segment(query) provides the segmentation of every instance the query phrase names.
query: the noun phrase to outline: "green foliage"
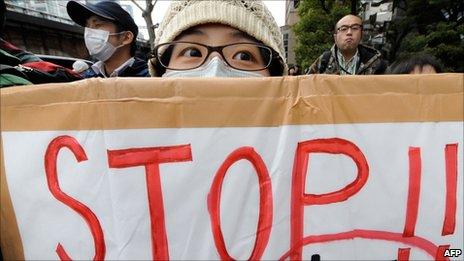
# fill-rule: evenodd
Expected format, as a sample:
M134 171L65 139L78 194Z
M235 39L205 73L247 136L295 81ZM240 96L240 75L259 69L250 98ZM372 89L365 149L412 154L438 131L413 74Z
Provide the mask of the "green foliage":
M464 72L464 17L461 16L464 12L464 2L460 1L446 0L395 0L396 6L403 7L403 14L400 18L393 21L389 28L387 36L387 41L390 47L389 58L390 62L420 53L427 53L432 55L439 59L444 66L445 72Z
M297 63L303 68L308 68L313 62L318 57L332 46L334 42L333 35L335 23L345 15L350 13L351 5L351 1L323 0L302 0L298 8L298 12L300 19L298 23L294 25L293 29L295 33L297 41L295 52Z
M396 17L387 28L387 44L384 48L388 54L386 58L391 63L398 59L410 56L419 53L428 53L434 55L444 66L445 71L452 72L464 72L464 1L448 0L394 0L395 13ZM297 39L295 52L297 63L303 68L308 68L316 58L332 46L334 25L339 19L350 12L351 1L335 0L301 0L298 9L300 20L293 28Z

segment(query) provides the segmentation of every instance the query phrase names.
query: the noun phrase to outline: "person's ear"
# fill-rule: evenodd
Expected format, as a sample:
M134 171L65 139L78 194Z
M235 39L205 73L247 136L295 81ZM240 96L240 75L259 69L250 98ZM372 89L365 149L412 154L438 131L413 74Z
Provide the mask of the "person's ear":
M127 44L131 44L134 39L134 34L130 31L126 31L123 35L123 39L122 44L126 45Z

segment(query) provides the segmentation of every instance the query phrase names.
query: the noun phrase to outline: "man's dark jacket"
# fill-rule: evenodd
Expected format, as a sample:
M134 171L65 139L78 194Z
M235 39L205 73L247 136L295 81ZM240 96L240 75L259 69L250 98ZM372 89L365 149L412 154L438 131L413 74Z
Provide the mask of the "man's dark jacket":
M383 74L387 67L387 63L382 59L379 51L370 47L363 45L359 45L358 50L360 58L356 67L356 75ZM336 55L337 49L336 44L330 50L325 52L312 64L307 73L310 74L342 74L340 73L343 69L340 66Z

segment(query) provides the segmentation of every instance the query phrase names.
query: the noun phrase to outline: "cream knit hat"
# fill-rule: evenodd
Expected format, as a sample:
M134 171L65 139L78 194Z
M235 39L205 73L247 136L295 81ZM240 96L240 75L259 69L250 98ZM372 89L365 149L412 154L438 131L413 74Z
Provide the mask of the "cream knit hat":
M167 11L165 16L158 29L155 44L156 45L172 41L185 30L200 24L213 23L217 23L229 25L248 34L271 48L278 53L284 68L282 73L286 73L287 67L284 61L284 51L282 35L280 29L272 15L262 1L254 0L183 0L181 1L173 1ZM154 58L148 62L150 74L156 76L155 68L152 63L157 63Z

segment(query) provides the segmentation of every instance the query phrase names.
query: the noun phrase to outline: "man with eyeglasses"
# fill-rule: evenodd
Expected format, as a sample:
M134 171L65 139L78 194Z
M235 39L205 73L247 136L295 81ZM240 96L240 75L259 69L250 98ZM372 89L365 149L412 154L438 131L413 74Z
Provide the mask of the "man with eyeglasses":
M358 75L383 74L387 67L387 63L381 59L381 55L380 52L370 47L360 44L362 37L362 20L358 16L350 15L346 15L336 23L334 34L335 43L330 51L324 52L311 66L308 71L308 74L318 74Z

